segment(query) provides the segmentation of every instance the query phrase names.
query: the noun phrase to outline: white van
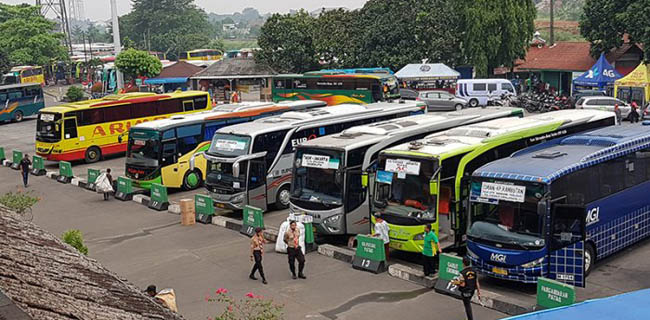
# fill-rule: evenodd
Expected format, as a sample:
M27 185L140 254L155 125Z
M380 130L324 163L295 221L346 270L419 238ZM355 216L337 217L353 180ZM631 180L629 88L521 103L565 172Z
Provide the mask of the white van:
M489 98L496 99L500 97L505 93L517 95L516 89L514 87L511 82L505 79L470 79L466 80L457 80L456 95L468 101L469 107L475 107L479 105L487 105Z

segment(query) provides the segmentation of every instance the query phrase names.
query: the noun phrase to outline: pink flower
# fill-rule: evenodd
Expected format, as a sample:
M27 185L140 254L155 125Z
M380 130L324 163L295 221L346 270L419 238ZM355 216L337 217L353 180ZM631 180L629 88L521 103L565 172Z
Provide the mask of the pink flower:
M228 290L224 288L219 288L218 290L217 288L216 294L224 294L228 293Z
M246 297L253 298L255 298L255 296L252 292L248 292L246 295Z

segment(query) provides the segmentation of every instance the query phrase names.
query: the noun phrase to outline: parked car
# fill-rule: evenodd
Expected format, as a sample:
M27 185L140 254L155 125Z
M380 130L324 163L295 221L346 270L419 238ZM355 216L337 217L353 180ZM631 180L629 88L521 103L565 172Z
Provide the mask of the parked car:
M614 108L617 103L621 111L622 118L626 119L631 111L631 107L625 102L616 98L604 96L589 96L579 99L576 103L576 109L584 109L601 110L614 112Z
M486 106L490 100L498 99L500 97L504 94L511 94L517 97L517 92L511 82L505 79L464 79L462 80L458 80L456 87L456 96L457 96L468 101L471 108L480 105Z
M437 91L424 91L418 92L418 97L415 99L421 101L426 102L428 111L456 110L461 110L467 106L467 100L457 97L449 93L450 92L435 90Z
M401 99L408 100L416 100L418 97L418 91L410 89L402 89L404 88L400 89L400 93Z
M590 96L594 97L595 96L606 96L606 95L605 91L595 90L576 90L573 94L575 101L577 101L584 97Z

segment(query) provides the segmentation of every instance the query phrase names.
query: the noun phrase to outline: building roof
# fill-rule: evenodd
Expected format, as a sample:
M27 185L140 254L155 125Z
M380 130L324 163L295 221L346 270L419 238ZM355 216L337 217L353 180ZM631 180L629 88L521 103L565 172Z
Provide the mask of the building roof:
M225 79L258 78L266 78L278 74L272 68L266 65L256 63L254 59L250 58L231 58L218 61L191 77L191 79Z
M614 158L650 147L650 126L626 125L622 126L611 126L587 132L553 140L516 152L510 157L492 162L476 170L473 176L549 183L567 174Z
M585 71L589 69L595 64L596 60L591 57L590 52L590 42L557 42L552 46L531 46L528 50L526 57L523 61L516 61L515 71L525 71L532 70L536 71L543 70L568 71Z
M203 70L203 68L184 61L178 61L164 68L161 72L156 78L179 78L183 77L187 78Z
M12 307L18 307L34 319L182 319L182 317L170 311L147 296L139 289L105 268L100 263L81 254L52 234L45 231L36 225L22 220L18 215L0 206L0 273L0 291L14 303ZM9 312L5 299L0 294L0 319L19 319Z

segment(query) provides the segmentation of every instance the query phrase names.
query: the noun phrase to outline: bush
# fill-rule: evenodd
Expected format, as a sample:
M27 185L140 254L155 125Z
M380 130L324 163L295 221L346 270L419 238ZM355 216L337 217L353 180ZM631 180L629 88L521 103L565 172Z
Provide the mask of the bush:
M276 304L270 299L266 299L262 296L258 296L250 292L246 294L244 299L236 299L229 295L227 290L223 288L219 288L216 292L216 297L206 296L205 300L209 302L215 302L222 305L222 309L221 314L213 318L209 317L209 319L220 320L276 320L283 319L283 305Z
M19 190L15 193L10 192L0 196L0 203L10 209L19 213L23 213L30 208L40 200L37 196L36 198L31 191L27 192L23 192Z
M103 83L101 82L95 82L91 88L92 89L90 89L92 93L99 93L103 92Z
M80 87L75 86L71 86L68 90L65 97L69 102L75 102L80 101L84 99L84 92L82 88Z
M83 243L83 238L82 234L80 230L72 229L65 232L62 237L62 240L66 243L77 249L81 254L87 255L88 253L88 249Z

